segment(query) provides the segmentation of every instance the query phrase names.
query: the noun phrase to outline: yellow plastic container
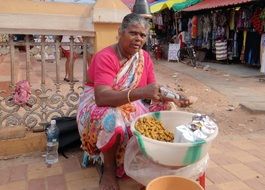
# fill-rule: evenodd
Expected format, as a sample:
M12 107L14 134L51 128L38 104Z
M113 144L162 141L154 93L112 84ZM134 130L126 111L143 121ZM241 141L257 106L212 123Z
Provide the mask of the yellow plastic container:
M156 178L149 183L146 188L146 190L204 190L197 182L183 177L175 176L162 176L157 178Z

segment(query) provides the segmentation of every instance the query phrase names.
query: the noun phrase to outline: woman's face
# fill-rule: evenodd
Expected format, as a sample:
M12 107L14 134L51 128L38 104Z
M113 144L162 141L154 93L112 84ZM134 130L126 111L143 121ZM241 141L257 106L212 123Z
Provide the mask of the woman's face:
M137 52L142 48L146 41L147 31L145 27L140 24L135 24L131 25L126 29L124 31L120 31L119 36L119 47L120 47L124 54L124 56L129 57L133 55Z

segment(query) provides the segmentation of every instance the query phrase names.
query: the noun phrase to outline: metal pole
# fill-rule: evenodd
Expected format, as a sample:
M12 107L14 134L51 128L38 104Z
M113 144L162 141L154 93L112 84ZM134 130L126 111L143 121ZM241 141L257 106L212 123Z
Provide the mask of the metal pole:
M13 38L13 35L10 35L9 38L10 48L10 52L11 68L11 86L14 86L15 82L14 75L15 77L15 69L14 64L15 64L14 62L15 50Z
M27 35L25 36L26 44L26 80L29 81L30 81L30 50L29 39L29 35Z
M45 83L45 43L44 45L45 40L45 36L43 35L41 35L41 84L44 85Z
M74 62L73 64L74 60L74 54L73 50L74 52L74 48L73 44L74 42L74 38L72 35L70 38L70 64L69 62L70 66L68 66L72 69L69 71L69 78L71 82L73 82L74 74Z
M85 84L87 80L87 70L88 60L88 56L91 56L89 55L88 54L88 50L87 52L88 48L87 49L88 41L88 37L86 36L84 37L83 38L83 84Z
M60 55L60 48L59 50L60 44L59 39L57 35L55 38L55 54L56 70L56 84L60 83L59 82L60 76L59 68L61 67L59 67Z

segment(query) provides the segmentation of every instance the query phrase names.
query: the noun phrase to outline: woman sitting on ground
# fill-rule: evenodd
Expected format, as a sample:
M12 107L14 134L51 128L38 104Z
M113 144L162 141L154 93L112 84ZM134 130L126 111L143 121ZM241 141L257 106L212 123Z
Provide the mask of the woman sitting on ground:
M100 190L118 190L119 188L116 177L122 177L124 174L123 165L123 161L126 145L131 135L129 127L133 119L142 114L152 111L163 110L169 108L168 101L174 101L179 107L190 105L188 100L174 100L162 96L159 90L160 86L156 83L153 65L153 63L148 53L141 49L145 43L149 27L148 22L142 17L136 14L132 13L124 17L118 32L119 36L118 43L105 48L94 55L88 70L88 82L85 86L84 93L80 98L77 117L79 131L81 136L82 144L83 149L91 156L103 154L104 170L100 182ZM143 99L151 99L151 104L144 103Z

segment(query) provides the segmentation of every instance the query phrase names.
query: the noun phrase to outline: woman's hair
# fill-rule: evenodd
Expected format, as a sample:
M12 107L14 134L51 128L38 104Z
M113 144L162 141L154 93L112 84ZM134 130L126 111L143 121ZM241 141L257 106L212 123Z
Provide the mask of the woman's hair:
M120 28L121 32L122 32L130 26L130 25L139 24L143 26L147 29L149 29L150 26L148 21L142 16L138 15L140 14L133 13L131 13L129 14L124 17Z

